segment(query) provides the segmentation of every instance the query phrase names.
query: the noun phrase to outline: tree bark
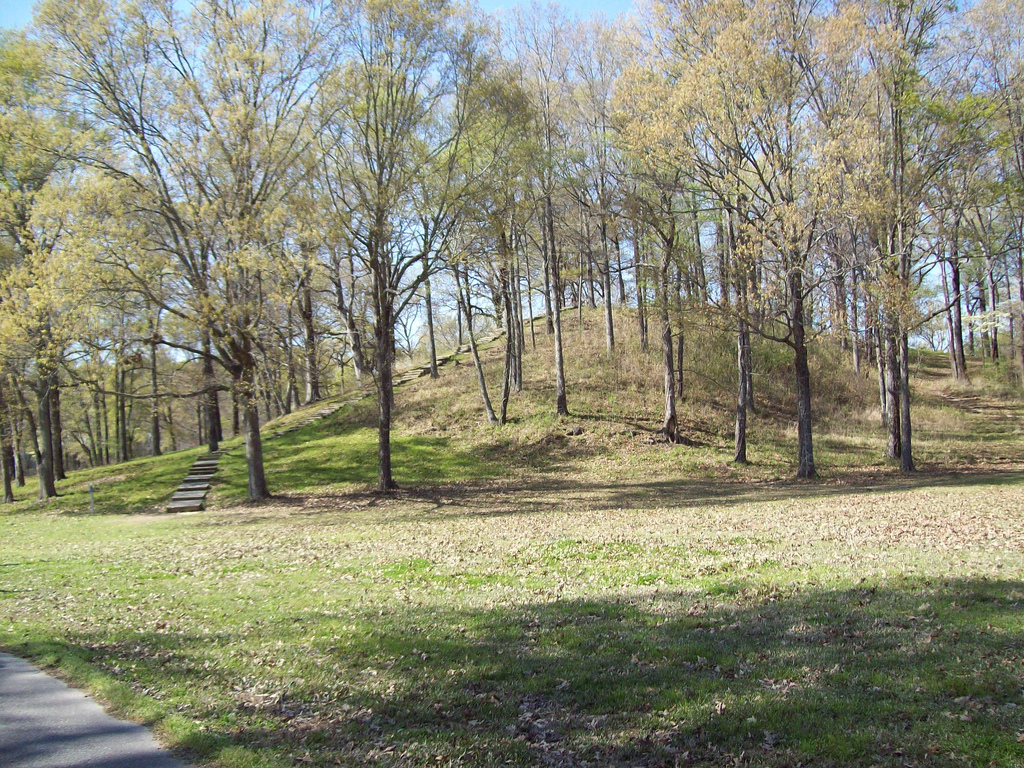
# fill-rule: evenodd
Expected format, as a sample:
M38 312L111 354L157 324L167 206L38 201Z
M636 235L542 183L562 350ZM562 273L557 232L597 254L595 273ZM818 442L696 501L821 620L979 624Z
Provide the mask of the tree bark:
M556 379L556 413L560 416L568 416L563 349L561 315L562 291L555 236L553 211L551 199L549 195L545 200L545 210L550 249L551 280L554 291L554 299L551 303L553 317Z
M127 420L126 399L124 394L126 389L126 373L119 363L115 370L115 375L117 383L117 393L115 397L115 422L117 462L121 463L128 460L128 441Z
M1024 247L1018 245L1017 257L1018 265L1018 296L1022 309L1020 321L1020 332L1019 336L1020 342L1020 362L1022 369L1022 384L1024 384Z
M685 393L684 391L685 383L683 373L685 357L685 339L682 318L680 318L679 327L679 331L676 337L676 363L675 368L676 390L678 399L682 401Z
M602 214L600 226L603 258L603 295L606 337L606 350L608 355L613 356L615 349L615 342L612 307L612 295L611 262L608 238L606 216Z
M240 376L241 387L240 398L242 402L244 418L244 437L248 479L249 498L254 501L264 500L270 497L265 475L260 430L260 421L255 379L256 372L251 360Z
M165 413L164 417L168 435L170 440L170 448L171 452L176 452L178 448L177 440L177 436L173 414L173 405L169 402L165 407ZM237 428L235 433L237 436Z
M361 382L367 370L366 362L362 346L361 334L352 309L345 299L345 293L339 265L332 279L335 288L336 302L338 311L345 323L348 340L352 355L353 371L357 384Z
M157 344L155 331L150 346L150 381L151 391L154 396L151 402L151 449L153 457L162 455L161 442L160 411L160 403L157 397L158 391Z
M901 459L901 436L900 419L901 411L899 399L899 373L898 344L896 336L896 331L891 322L887 320L886 324L884 344L884 379L886 424L888 437L885 457L892 460Z
M398 488L392 476L391 455L391 433L392 409L394 400L393 373L393 323L390 312L390 308L382 307L382 314L377 318L375 331L378 402L378 490L385 493Z
M511 302L506 300L506 324L507 328L503 377L503 382L498 421L500 426L507 422L507 413L509 400L515 376L516 358L519 354L518 349L520 345L519 340L523 328L520 321L518 331L514 328L516 324L513 315Z
M642 272L642 260L641 240L639 232L635 230L634 245L634 279L636 287L637 314L640 345L641 351L646 353L649 349L647 316L646 311L646 289Z
M950 275L952 292L951 299L952 333L951 342L956 362L956 366L959 371L959 379L968 380L963 338L962 305L962 292L961 271L959 258L954 258L950 263Z
M37 418L39 433L39 439L40 459L37 472L39 483L39 500L46 500L57 495L53 470L53 459L52 454L53 446L50 401L49 391L53 383L53 374L41 366L37 382Z
M746 358L744 347L748 340L746 336L746 322L741 317L738 322L737 335L737 401L735 423L735 441L734 462L740 464L747 464L747 400L746 389L747 379L745 370Z
M861 350L860 317L858 303L858 296L856 274L856 267L854 267L851 289L850 303L851 317L850 338L852 353L852 358L854 373L859 375L861 372Z
M911 401L909 379L909 347L907 331L902 331L899 338L899 378L900 448L901 471L909 473L915 471L915 467L912 454Z
M3 489L3 503L13 503L15 499L12 482L15 474L15 468L14 451L8 437L4 441L0 449L0 463L2 463Z
M459 306L465 317L465 325L469 340L471 353L473 358L477 381L484 407L486 416L490 425L495 426L499 425L499 420L494 411L490 399L474 333L468 274L464 276L466 284L462 285L459 276L459 267L455 265L456 288L459 293Z
M23 487L26 485L25 474L25 466L27 457L22 448L22 444L19 426L14 417L14 409L8 401L8 425L12 436L15 455L15 479L17 487Z
M13 488L13 481L16 473L15 466L10 416L10 404L3 389L2 377L0 377L0 470L2 470L3 488L3 503L13 503L15 500Z
M798 450L797 478L812 478L817 476L813 453L811 384L805 335L805 312L802 273L795 269L790 272L791 313L794 362L797 390Z
M433 379L439 379L439 374L437 361L436 342L432 303L431 284L429 276L424 277L424 300L426 311L426 318L428 334L428 344L430 368L430 377ZM424 272L426 272L426 258L424 255Z
M210 391L205 396L206 428L207 446L210 453L218 451L220 437L218 428L219 420L219 407L218 392ZM202 369L204 386L209 387L214 384L214 369L213 365L211 341L209 333L204 331L202 338L202 350L204 354L202 361ZM258 412L256 421L258 425ZM252 395L255 396L255 389Z
M531 343L531 348L536 351L536 336L534 320L533 301L533 291L531 271L528 248L523 248L523 252L525 268L527 305L529 320Z
M997 281L995 277L992 257L990 253L986 253L986 278L988 283L990 303L993 314L998 309L998 292ZM993 361L999 360L999 345L998 341L999 333L999 323L993 322L989 340L990 346L990 356Z
M60 387L55 374L50 390L51 430L54 480L66 480L63 445L63 434L60 393Z
M675 382L673 364L674 352L673 348L672 333L668 304L668 270L671 254L668 250L670 246L666 244L666 254L662 261L661 267L659 271L659 310L661 318L662 330L661 334L662 340L664 410L663 425L662 430L668 440L672 442L676 441L678 434L678 429L675 399Z
M35 461L38 468L42 461L42 453L40 447L39 433L35 416L32 409L29 406L23 392L17 382L12 379L12 385L18 400L20 408L28 425L28 431L32 442Z
M512 359L511 382L512 390L517 393L522 391L523 383L523 375L522 362L525 351L525 324L523 313L521 267L519 256L520 248L514 248L513 268L509 284L509 304L515 309L510 312L508 325L510 334L515 337L514 353Z
M312 277L310 268L306 267L303 276L302 283L301 312L303 323L305 346L306 388L305 404L309 405L322 399L320 380L318 342L314 320L314 312L311 283Z

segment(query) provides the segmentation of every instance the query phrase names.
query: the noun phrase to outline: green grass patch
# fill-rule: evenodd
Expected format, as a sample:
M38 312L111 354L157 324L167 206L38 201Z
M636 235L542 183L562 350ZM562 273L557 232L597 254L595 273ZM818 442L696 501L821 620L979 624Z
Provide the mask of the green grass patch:
M392 452L399 495L375 495L377 443L370 400L263 443L271 503L247 505L244 452L238 439L227 440L209 510L197 515L129 515L160 510L201 449L74 474L45 506L26 499L0 510L0 647L47 665L103 698L118 713L152 725L166 742L196 766L639 766L1018 766L1024 763L1024 556L1022 404L993 367L972 366L973 384L951 387L940 356L915 353L915 449L922 472L904 477L886 460L871 376L853 377L839 351L815 345L816 449L823 480L793 482L795 443L786 351L758 343L749 466L731 466L732 341L694 323L687 326L687 390L679 408L688 446L657 441L661 395L656 352L641 354L627 332L610 362L602 352L596 314L584 313L587 334L568 365L570 418L555 418L549 344L543 334L525 362L526 386L510 403L511 423L495 430L485 422L468 361L399 390ZM488 380L499 381L501 343L483 352ZM566 338L579 338L575 314L566 320ZM88 485L94 486L96 514L88 514Z
M119 712L151 724L168 743L197 765L535 765L556 757L565 764L642 765L707 764L901 766L905 764L1016 766L1024 759L1021 685L1023 573L1019 501L1024 474L940 486L884 484L869 488L802 487L804 493L775 499L768 487L740 497L706 495L704 503L664 503L659 489L625 507L608 491L570 497L533 488L514 503L485 489L439 501L353 496L349 507L328 496L321 504L232 507L193 516L148 517L16 514L4 517L0 576L0 647L53 666L107 700Z

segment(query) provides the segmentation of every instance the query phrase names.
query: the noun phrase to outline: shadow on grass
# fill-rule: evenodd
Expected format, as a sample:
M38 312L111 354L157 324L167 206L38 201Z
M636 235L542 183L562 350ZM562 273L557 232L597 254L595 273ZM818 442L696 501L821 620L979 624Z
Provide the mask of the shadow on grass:
M419 501L431 505L400 516L424 520L462 515L470 517L495 517L564 511L569 506L598 510L722 507L790 500L840 498L850 495L896 493L926 488L957 487L1024 486L1024 470L1015 467L1003 470L984 469L978 472L920 472L909 476L875 475L853 475L834 482L811 481L687 480L628 483L584 482L545 476L518 481L503 481L479 484L455 484L431 488L406 488L397 502ZM311 514L329 511L340 503L367 500L364 494L324 495L308 506Z
M357 618L324 612L282 617L261 623L261 639L287 649L279 688L256 698L236 693L244 668L228 671L204 660L205 637L143 635L103 645L105 667L133 668L153 689L202 681L205 701L233 696L232 726L218 711L203 721L204 740L186 745L210 756L227 744L270 750L319 765L470 765L641 766L704 765L827 766L988 765L1008 768L1024 762L1020 666L1024 649L1019 620L1024 588L1022 581L950 580L942 583L904 582L838 590L820 589L789 594L740 588L737 604L719 604L716 597L671 593L630 600L565 600L465 611L380 604ZM32 656L54 652L54 648L27 643L13 651ZM81 654L71 639L67 651Z

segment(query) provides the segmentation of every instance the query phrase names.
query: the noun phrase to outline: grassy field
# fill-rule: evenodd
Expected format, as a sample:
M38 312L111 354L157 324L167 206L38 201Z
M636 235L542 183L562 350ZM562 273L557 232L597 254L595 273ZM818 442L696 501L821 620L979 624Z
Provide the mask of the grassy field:
M33 659L97 693L118 712L149 724L179 753L202 766L781 766L1019 766L1024 763L1024 403L979 368L970 387L951 388L938 356L920 356L915 384L916 445L922 472L903 478L882 458L870 377L851 387L823 373L816 447L824 478L811 482L791 481L793 437L782 386L764 369L752 467L729 465L728 389L705 386L687 402L684 421L694 446L669 446L656 440L658 391L645 384L652 373L629 356L610 364L595 355L570 369L570 420L551 420L543 366L529 366L527 394L514 400L515 423L496 431L483 424L468 364L447 370L441 383L419 382L401 393L395 460L402 492L388 499L368 492L375 475L371 410L361 405L266 444L268 477L278 499L261 507L241 503L245 469L237 446L226 455L212 511L171 516L156 513L163 489L197 454L181 454L73 476L50 506L23 501L0 512L0 648ZM96 487L97 514L87 514L88 483ZM705 380L720 377L693 362Z

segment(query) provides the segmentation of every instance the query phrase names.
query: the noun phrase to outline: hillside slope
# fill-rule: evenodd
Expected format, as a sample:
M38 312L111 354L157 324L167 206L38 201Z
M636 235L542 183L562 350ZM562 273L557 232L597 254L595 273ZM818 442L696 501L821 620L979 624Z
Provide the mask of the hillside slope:
M444 367L439 380L419 379L397 390L394 447L395 477L403 488L426 490L501 480L501 485L529 477L554 477L567 482L697 479L774 480L790 478L795 468L795 412L789 349L760 340L754 346L756 412L749 421L750 466L732 465L735 362L731 334L696 321L685 329L684 394L678 404L683 444L669 445L661 436L662 376L658 351L640 351L634 320L628 310L617 314L617 349L613 356L606 355L600 311L584 310L582 330L578 313L565 314L564 331L569 418L556 418L552 342L540 321L526 336L523 391L511 395L508 424L494 428L486 422L471 356L465 353ZM1021 462L1021 397L991 384L993 377L975 362L977 385L956 389L948 379L942 354L914 351L915 456L924 472L985 463ZM812 348L816 458L824 481L840 482L851 474L898 474L883 457L885 435L877 406L877 380L873 367L855 375L847 354L822 338ZM265 456L271 491L288 495L370 491L376 475L375 409L372 397L295 432L265 441ZM245 497L245 469L241 450L226 456L218 500L227 504ZM500 398L504 339L481 350L492 402ZM981 411L962 408L974 398L987 404ZM992 424L992 412L1005 414L1005 423Z

